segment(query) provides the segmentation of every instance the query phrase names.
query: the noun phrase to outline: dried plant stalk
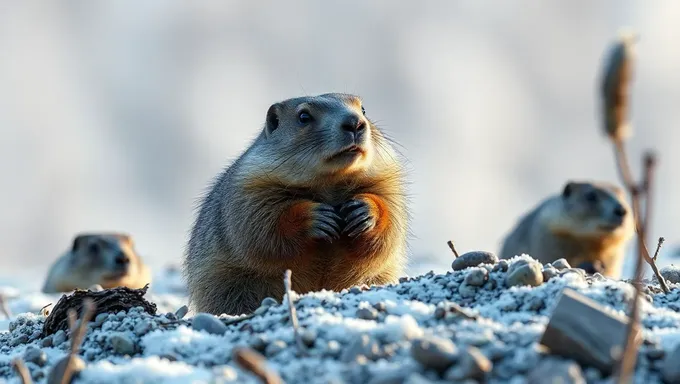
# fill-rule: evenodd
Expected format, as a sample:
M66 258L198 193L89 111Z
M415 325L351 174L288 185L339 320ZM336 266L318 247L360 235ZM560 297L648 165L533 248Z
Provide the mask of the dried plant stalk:
M292 297L292 271L289 269L287 269L284 274L284 286L287 298L289 309L289 315L294 331L294 337L296 341L296 344L300 353L306 353L306 349L303 341L299 332L299 327L297 315L295 306Z
M254 350L248 347L235 347L232 353L232 358L240 367L256 376L266 384L280 384L284 382L277 373L267 368L265 362L265 358L260 354Z
M4 316L9 320L11 318L11 314L12 315L10 310L6 303L4 295L0 294L0 311L2 311Z
M13 359L11 364L16 371L19 376L20 376L22 384L32 384L32 381L31 376L26 366L23 361L19 358L14 358L16 359Z
M95 310L95 305L93 300L89 298L85 298L83 301L83 312L79 321L76 325L76 314L74 310L69 309L68 314L71 342L71 348L69 353L67 366L64 371L64 375L61 380L61 384L71 383L73 375L73 362L80 349L80 347L87 330L87 326Z
M453 253L456 258L460 257L459 256L459 254L456 249L454 245L453 241L449 240L447 243L447 244Z
M634 44L637 40L637 36L632 33L622 33L619 42L612 47L608 60L605 67L601 91L603 98L603 105L604 127L605 132L612 140L623 140L631 134L627 118L629 107L629 99L628 95L633 73L633 61L635 53Z

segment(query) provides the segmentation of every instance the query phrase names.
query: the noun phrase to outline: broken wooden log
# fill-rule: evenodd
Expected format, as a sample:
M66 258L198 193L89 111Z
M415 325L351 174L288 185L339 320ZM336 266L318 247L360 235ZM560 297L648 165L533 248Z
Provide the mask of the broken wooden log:
M560 296L540 341L540 343L549 349L551 353L575 360L583 365L595 367L608 374L612 372L616 363L620 357L626 336L626 328L629 320L627 316L607 311L602 305L569 288L565 288ZM634 327L635 337L635 343L629 347L637 349L642 340L639 324Z

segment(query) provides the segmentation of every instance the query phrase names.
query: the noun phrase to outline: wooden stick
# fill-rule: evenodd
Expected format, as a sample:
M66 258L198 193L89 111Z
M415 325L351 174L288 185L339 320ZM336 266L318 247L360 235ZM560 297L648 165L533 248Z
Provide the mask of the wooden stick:
M31 376L27 368L22 359L18 358L14 358L11 363L13 367L16 371L19 376L20 376L22 384L32 384L32 381Z
M456 258L460 257L459 256L459 254L456 249L453 242L450 239L447 243L447 244L453 253Z
M289 309L289 315L294 331L294 337L296 341L297 346L300 353L305 354L306 352L306 348L299 332L299 327L297 315L295 306L292 297L292 271L289 269L287 269L284 274L284 286L286 293Z
M250 372L261 380L266 384L281 384L284 382L277 373L267 368L265 362L265 358L260 354L254 350L248 347L235 347L232 353L232 358L241 368Z
M83 313L78 324L76 324L76 315L74 310L69 309L68 314L71 342L71 348L69 353L68 360L61 382L61 384L70 383L74 374L73 369L74 360L80 349L81 344L87 331L87 327L95 309L94 301L88 297L83 300Z
M658 257L658 255L662 246L665 241L665 238L663 237L659 237L656 250L655 249L655 253L653 257L653 260L656 261Z

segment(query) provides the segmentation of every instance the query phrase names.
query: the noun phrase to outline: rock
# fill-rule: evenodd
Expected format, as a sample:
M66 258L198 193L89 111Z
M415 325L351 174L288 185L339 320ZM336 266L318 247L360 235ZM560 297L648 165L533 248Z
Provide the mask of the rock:
M507 260L503 259L500 259L497 264L496 263L492 269L492 272L496 272L498 271L505 272L508 270L509 264Z
M143 320L139 322L138 322L134 329L133 333L134 332L136 336L140 337L144 335L150 331L152 327L152 323L148 320Z
M544 282L546 282L558 275L558 271L553 267L551 266L549 267L544 267L542 271L543 279Z
M53 336L51 335L48 336L41 340L41 346L44 347L48 348L53 346Z
M176 319L180 319L180 320L185 317L188 312L189 309L188 309L187 305L184 305L182 306L176 310L175 315L178 318Z
M98 292L102 291L105 289L99 284L94 284L88 288L89 291Z
M268 338L265 333L260 335L257 335L250 344L252 348L260 352L264 352L269 342Z
M458 287L458 291L462 298L471 298L475 296L476 294L476 288L467 284L463 283Z
M515 267L515 262L508 271L505 282L507 287L518 286L530 286L534 287L543 284L543 278L542 267L540 263L535 261L531 261Z
M19 345L28 343L29 339L28 335L23 334L16 337L11 340L10 345L13 347L15 347Z
M669 282L675 284L680 283L680 267L671 264L660 269L660 273L663 278Z
M439 372L444 372L459 359L459 352L456 346L451 340L435 336L430 336L421 339L413 340L411 348L411 356L422 365L427 368L433 369Z
M370 360L375 359L379 353L379 347L376 341L371 338L368 334L360 334L351 342L349 344L343 351L340 358L341 361L347 363L353 362L362 356Z
M42 367L47 363L47 357L45 353L41 349L31 346L29 346L24 353L23 358L26 362L30 362Z
M285 349L287 348L287 345L284 341L280 340L276 340L271 343L265 348L265 354L269 357L273 356L279 353Z
M206 313L200 313L193 317L192 322L192 328L198 331L204 331L211 334L222 335L227 331L227 326L220 320L216 317L210 314Z
M484 381L485 376L491 371L493 365L489 359L477 348L473 346L470 346L461 354L459 362L446 371L445 378L449 381L459 381L467 379L471 379L479 381Z
M488 269L475 267L470 270L465 276L464 283L468 285L478 287L483 285L488 279Z
M551 262L552 266L558 270L570 269L571 267L570 265L565 258L561 258Z
M261 303L261 306L268 307L274 306L278 305L278 304L277 300L271 297L267 297L263 299Z
M317 338L317 332L313 330L304 328L300 328L300 337L302 341L307 347L313 347Z
M262 315L268 311L270 307L271 306L264 305L260 305L258 308L257 307L253 313L253 315L258 316Z
M378 314L377 310L371 307L361 307L363 308L359 308L356 312L356 317L360 319L369 320L373 320L377 319L378 315Z
M64 331L62 330L58 330L53 336L53 344L54 346L58 346L65 342L67 339L67 337Z
M669 383L676 383L680 382L680 364L677 363L680 361L680 345L677 345L670 353L666 355L661 366L661 374L664 382Z
M377 302L373 304L373 306L377 311L384 312L386 311L386 306L385 302L384 302L380 301L382 302Z
M58 361L51 369L47 379L47 384L61 384L62 379L64 375L65 371L67 365L69 360L69 356L68 355ZM73 374L70 383L79 375L81 371L85 369L86 365L84 361L78 356L73 356L72 366L71 364Z
M105 312L97 315L96 316L94 320L94 326L97 327L101 327L105 321L106 322L108 320L109 314Z
M483 251L472 251L461 255L452 262L452 269L455 271L464 269L470 267L475 267L481 264L495 264L499 261L497 257L494 253Z
M572 361L552 357L548 357L541 360L530 372L527 377L527 384L541 384L547 382L569 384L586 384L586 380L583 372L578 364Z
M112 347L115 353L122 355L133 355L135 352L135 346L133 341L125 334L121 332L111 335L109 339Z

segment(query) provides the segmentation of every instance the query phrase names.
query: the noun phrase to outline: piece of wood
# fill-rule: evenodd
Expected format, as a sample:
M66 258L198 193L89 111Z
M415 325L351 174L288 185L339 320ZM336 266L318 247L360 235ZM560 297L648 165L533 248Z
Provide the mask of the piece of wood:
M626 328L629 321L629 317L606 311L600 304L569 288L565 288L562 293L554 309L550 320L539 343L546 347L554 354L573 359L584 365L596 367L605 373L611 373L621 354L626 336ZM628 346L637 350L642 340L639 325L632 330L635 334L635 344Z

